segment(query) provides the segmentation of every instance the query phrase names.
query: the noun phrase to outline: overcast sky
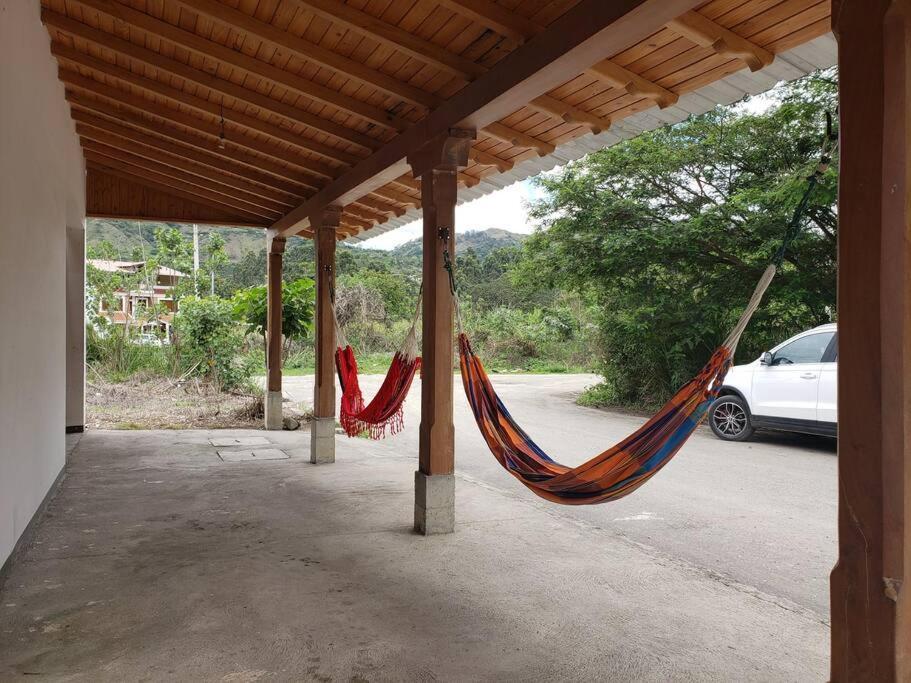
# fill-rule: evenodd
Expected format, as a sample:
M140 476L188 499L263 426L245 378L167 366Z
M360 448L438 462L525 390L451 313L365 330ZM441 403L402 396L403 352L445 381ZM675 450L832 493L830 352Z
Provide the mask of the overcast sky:
M456 230L460 232L493 228L499 228L519 233L529 233L533 230L528 218L526 208L529 201L533 200L538 191L529 179L510 186L456 207ZM388 250L421 236L421 221L418 220L384 234L360 243L360 246Z

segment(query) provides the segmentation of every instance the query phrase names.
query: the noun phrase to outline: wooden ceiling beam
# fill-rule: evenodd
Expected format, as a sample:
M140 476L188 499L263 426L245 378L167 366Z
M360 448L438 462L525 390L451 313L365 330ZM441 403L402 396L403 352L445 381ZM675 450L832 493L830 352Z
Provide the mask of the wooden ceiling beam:
M659 107L663 109L676 103L679 98L678 94L663 87L608 59L602 61L588 69L587 73L613 87L622 89L632 96L644 97L653 100Z
M275 47L289 52L302 59L319 65L371 88L377 89L394 98L424 108L432 108L438 104L438 98L432 94L335 52L297 36L216 0L172 0L181 6L223 24L233 30L244 32L266 42Z
M334 107L387 129L402 130L408 127L409 122L383 109L376 107L258 59L191 32L112 0L68 0L82 6L99 12L145 32L154 39L160 38L229 67L288 89L305 97Z
M371 193L379 198L393 201L411 208L421 208L421 198L416 198L391 188L387 185L382 187L377 188Z
M89 154L104 156L121 164L126 164L136 169L135 173L145 172L169 178L187 188L194 187L211 194L213 198L236 209L265 218L269 218L274 215L282 215L283 209L278 205L249 195L238 190L204 178L149 159L130 151L85 139L79 140L88 159ZM261 206L266 202L268 207Z
M309 216L333 203L346 204L405 174L407 170L406 158L437 137L446 134L453 128L483 129L565 82L567 73L580 73L591 65L623 50L698 4L699 0L619 0L609 3L598 0L581 1L551 24L548 31L533 38L500 61L497 66L467 85L414 126L401 133L368 158L342 175L274 224L273 228L285 236L295 234L309 223Z
M341 224L347 227L354 228L359 230L368 229L374 226L374 221L360 218L350 212L346 206L342 214Z
M303 59L310 59L314 47L320 50L321 59L315 61L357 81L367 87L378 88L387 94L428 110L438 107L443 101L436 95L405 83L353 60L347 59L286 32L269 23L260 21L241 11L230 7L216 0L174 0L178 4L217 21L233 29L243 31L278 48L290 51ZM497 124L501 135L508 134L511 139L517 140L516 145L540 150L548 144L519 131L514 131L502 124ZM329 65L330 56L337 66Z
M229 205L210 196L197 188L188 189L165 177L153 177L154 175L102 155L87 152L85 155L88 168L122 178L185 199L217 209L228 215L236 214L252 226L265 227L268 223L268 219L244 211L240 211Z
M301 187L243 164L237 163L232 158L220 156L202 148L151 135L114 121L103 118L74 107L71 111L71 116L77 125L77 132L81 127L96 129L102 133L167 152L173 156L198 163L214 170L223 171L256 184L260 191L275 193L276 199L280 196L285 200L301 200L306 196Z
M92 99L73 91L67 91L65 95L67 100L72 106L72 115L75 120L80 120L98 127L93 121L101 121L108 122L114 118L114 125L129 124L154 135L167 137L168 141L162 141L157 144L179 143L193 150L191 158L196 158L200 155L208 155L244 165L249 169L245 174L267 174L284 183L292 183L297 186L294 191L307 196L322 186L315 184L311 175L299 173L278 163L271 157L263 157L253 154L229 140L225 141L224 148L220 148L217 142L202 138L173 126L151 121L136 113L118 106L113 108L105 103ZM84 117L90 117L87 121Z
M554 145L506 126L498 122L492 122L483 127L483 132L497 139L510 144L514 146L535 149L539 156L545 156L553 153L556 149Z
M583 125L587 126L592 133L596 135L609 129L612 123L610 117L603 117L581 109L564 101L549 95L542 95L531 101L529 106L541 112L560 118L565 122Z
M67 35L80 38L97 46L118 53L131 61L140 63L248 104L268 113L308 127L337 139L372 151L380 145L380 141L337 123L300 109L295 106L247 88L146 48L72 19L64 15L42 8L42 18L44 23Z
M698 45L711 49L721 55L743 61L753 73L772 63L774 55L768 51L693 10L681 15L667 24L668 28Z
M294 3L328 20L340 23L352 30L380 43L401 51L422 62L440 69L468 82L487 72L487 67L450 52L435 43L420 38L380 19L335 0L293 0ZM544 94L529 104L537 110L570 123L578 123L587 126L596 134L609 128L611 121Z
M338 0L290 0L293 4L336 24L340 24L362 35L457 77L469 80L486 72L485 67L469 59L450 52L437 44L422 39L412 33Z
M122 150L146 159L164 164L211 181L233 188L253 203L266 208L271 208L282 213L297 203L285 194L256 184L241 177L234 176L192 160L166 152L156 145L138 144L134 141L82 123L76 123L76 132L81 138Z
M510 38L520 44L524 43L530 38L541 33L544 29L536 23L504 8L496 3L489 0L438 0L439 4L444 6L460 15L484 26L503 36Z
M493 154L472 147L469 151L469 157L479 165L496 167L501 172L507 172L514 167L514 163Z
M248 136L234 132L223 137L221 128L218 123L207 121L172 108L158 104L148 99L102 83L74 72L61 70L60 79L72 88L94 95L177 124L214 138L216 147L229 141L257 152L268 155L294 165L317 178L317 186L331 173L329 169L311 159L301 159L297 154L290 154L288 150L268 141L254 140Z
M388 219L387 215L378 215L361 206L354 204L348 204L343 211L343 216L347 219L354 219L366 223L365 228L371 227Z
M505 36L511 37L521 42L541 33L545 28L537 23L505 10L498 5L487 0L441 0L442 4L467 17L472 19ZM605 58L593 67L579 71L587 73L612 86L622 88L632 95L642 96L654 100L661 109L676 103L678 96L674 93ZM578 112L573 112L574 121L581 123L585 122ZM596 124L603 130L608 129L602 124ZM543 103L534 102L539 106Z
M360 204L386 216L390 216L401 217L407 210L383 200L366 195L357 199L356 203Z
M169 86L157 80L145 77L130 70L59 44L53 43L50 50L59 59L129 84L144 92L152 93L193 109L286 143L330 160L350 165L365 158L302 136L291 130L224 106L219 103L190 94L183 90ZM338 174L335 169L314 159L313 168L329 179Z

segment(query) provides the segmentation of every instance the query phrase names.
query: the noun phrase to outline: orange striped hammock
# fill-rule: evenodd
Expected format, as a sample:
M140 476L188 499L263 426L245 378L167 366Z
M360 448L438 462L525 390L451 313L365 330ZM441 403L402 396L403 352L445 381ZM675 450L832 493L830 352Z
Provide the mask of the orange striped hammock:
M478 426L492 454L506 470L537 495L552 502L569 505L595 504L619 499L631 493L644 484L670 461L703 420L711 403L717 396L725 375L730 367L738 341L775 273L776 265L770 265L765 271L737 325L722 345L716 350L697 376L685 384L655 416L621 442L577 467L569 467L558 463L548 456L515 421L495 391L481 363L464 332L459 334L460 366L464 389Z
M417 354L416 327L421 301L420 294L410 329L396 353L377 393L369 403L365 403L359 383L358 368L353 348L347 343L336 316L335 320L338 343L335 356L336 368L342 392L340 408L340 423L348 437L365 436L377 440L389 434L396 434L404 428L403 405L415 376L420 367L421 359ZM335 317L334 304L332 308Z

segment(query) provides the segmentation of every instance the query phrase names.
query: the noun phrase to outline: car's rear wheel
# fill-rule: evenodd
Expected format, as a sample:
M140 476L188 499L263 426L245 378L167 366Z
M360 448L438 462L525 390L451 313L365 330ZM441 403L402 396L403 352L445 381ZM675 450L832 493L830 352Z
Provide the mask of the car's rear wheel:
M723 440L730 441L744 441L750 438L754 432L745 402L738 395L724 395L714 401L709 410L709 425L716 436Z

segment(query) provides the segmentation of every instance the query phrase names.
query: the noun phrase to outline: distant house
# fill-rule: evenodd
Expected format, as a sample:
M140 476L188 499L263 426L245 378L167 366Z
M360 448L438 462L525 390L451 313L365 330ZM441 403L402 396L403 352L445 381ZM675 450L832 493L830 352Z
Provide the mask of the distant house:
M87 259L88 264L101 271L114 273L119 272L128 275L137 275L143 272L147 277L136 278L139 284L131 290L119 289L114 293L114 301L98 301L98 313L115 324L136 326L144 332L161 332L170 337L173 315L177 308L173 295L173 290L180 280L189 276L181 272L165 266L157 266L153 272L145 273L146 261L120 261L97 259Z

